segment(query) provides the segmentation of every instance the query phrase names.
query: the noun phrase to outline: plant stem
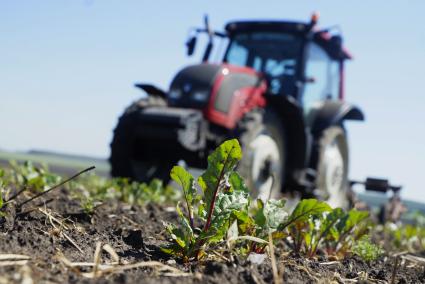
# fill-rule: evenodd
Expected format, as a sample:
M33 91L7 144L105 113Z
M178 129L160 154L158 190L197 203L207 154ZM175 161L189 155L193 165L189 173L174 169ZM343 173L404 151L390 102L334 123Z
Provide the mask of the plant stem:
M189 203L187 197L185 193L184 196L185 199L188 212L190 225L191 229L194 230L194 217L192 207Z
M215 203L220 187L221 180L223 179L225 171L226 165L228 161L229 156L227 156L225 162L223 163L223 167L220 173L219 180L218 178L217 184L214 190L213 198L209 207L209 210L207 220L205 225L203 229L204 232L207 232L209 230L211 223L212 216L213 210L215 206Z

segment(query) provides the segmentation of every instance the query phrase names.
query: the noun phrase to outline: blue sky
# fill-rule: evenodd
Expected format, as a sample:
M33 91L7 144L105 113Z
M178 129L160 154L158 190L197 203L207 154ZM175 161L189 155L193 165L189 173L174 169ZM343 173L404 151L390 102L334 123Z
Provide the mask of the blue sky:
M140 96L140 92L131 86L136 82L151 82L166 88L178 69L199 59L186 57L184 45L189 27L201 24L203 13L209 13L212 25L220 30L227 21L235 19L281 19L308 20L313 10L319 10L321 15L319 25L325 27L338 24L345 35L345 43L356 59L347 65L346 99L362 107L367 119L365 123L352 123L348 124L351 152L351 176L359 180L369 175L388 177L394 182L405 186L404 195L412 199L425 201L425 188L422 177L425 159L425 94L423 90L425 59L425 30L422 22L425 0L325 1L167 1L67 0L24 1L0 0L0 115L1 129L0 148L10 150L46 149L62 152L107 157L113 128L119 115L128 104Z

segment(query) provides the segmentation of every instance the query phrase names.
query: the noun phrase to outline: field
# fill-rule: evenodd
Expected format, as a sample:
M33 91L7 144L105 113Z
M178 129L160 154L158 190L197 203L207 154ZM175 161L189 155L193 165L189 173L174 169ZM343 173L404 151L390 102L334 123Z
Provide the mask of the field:
M223 147L197 183L203 190L203 195L193 191L191 175L181 168L175 167L171 173L176 182L173 187L165 186L158 180L148 185L133 183L123 179L110 179L87 172L67 182L65 177L50 173L37 164L13 165L1 172L0 233L0 283L186 283L421 283L425 283L424 255L425 246L424 216L418 215L414 224L407 225L391 223L379 226L367 212L352 210L348 212L329 208L325 203L315 200L303 200L292 213L285 212L282 201L270 201L263 204L250 200L241 181L233 168L239 157L237 152L229 152ZM217 190L212 194L210 186L215 181ZM224 175L215 175L219 169ZM77 168L86 165L78 163Z

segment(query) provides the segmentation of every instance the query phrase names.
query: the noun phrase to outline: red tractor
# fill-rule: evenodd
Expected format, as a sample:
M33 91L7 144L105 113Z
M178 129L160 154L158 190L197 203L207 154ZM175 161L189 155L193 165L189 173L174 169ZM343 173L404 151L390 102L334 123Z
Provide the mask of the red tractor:
M206 33L209 39L201 63L183 68L172 80L169 90L164 91L150 84L135 84L147 94L128 107L120 118L112 139L110 160L112 176L126 177L143 182L156 178L168 181L170 168L179 161L183 161L188 167L205 168L207 155L225 139L238 138L242 146L244 155L238 169L255 197L265 199L283 194L302 197L313 196L327 201L334 206L347 206L348 178L348 148L344 120L364 120L364 115L360 109L346 102L344 96L344 62L352 56L342 47L342 37L331 30L316 28L317 16L313 15L309 23L281 21L238 21L227 23L224 33L211 30L206 17L204 28L193 29L187 42L188 56L193 54L198 34ZM211 60L214 41L219 39L226 44L221 61L213 64Z

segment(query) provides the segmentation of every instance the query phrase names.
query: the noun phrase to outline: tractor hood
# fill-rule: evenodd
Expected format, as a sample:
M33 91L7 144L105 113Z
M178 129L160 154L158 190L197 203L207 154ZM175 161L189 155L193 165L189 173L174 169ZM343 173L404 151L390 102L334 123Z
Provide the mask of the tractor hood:
M238 121L245 113L258 106L263 107L265 106L264 94L267 88L266 82L254 69L246 67L236 66L228 64L215 64L203 63L184 68L176 75L171 84L168 94L168 103L171 107L198 109L202 110L206 118L211 122L230 129L233 129Z
M202 64L193 65L186 67L179 72L177 74L172 81L168 95L169 105L187 108L204 108L208 103L217 75L222 70L223 66L215 64L202 63Z

